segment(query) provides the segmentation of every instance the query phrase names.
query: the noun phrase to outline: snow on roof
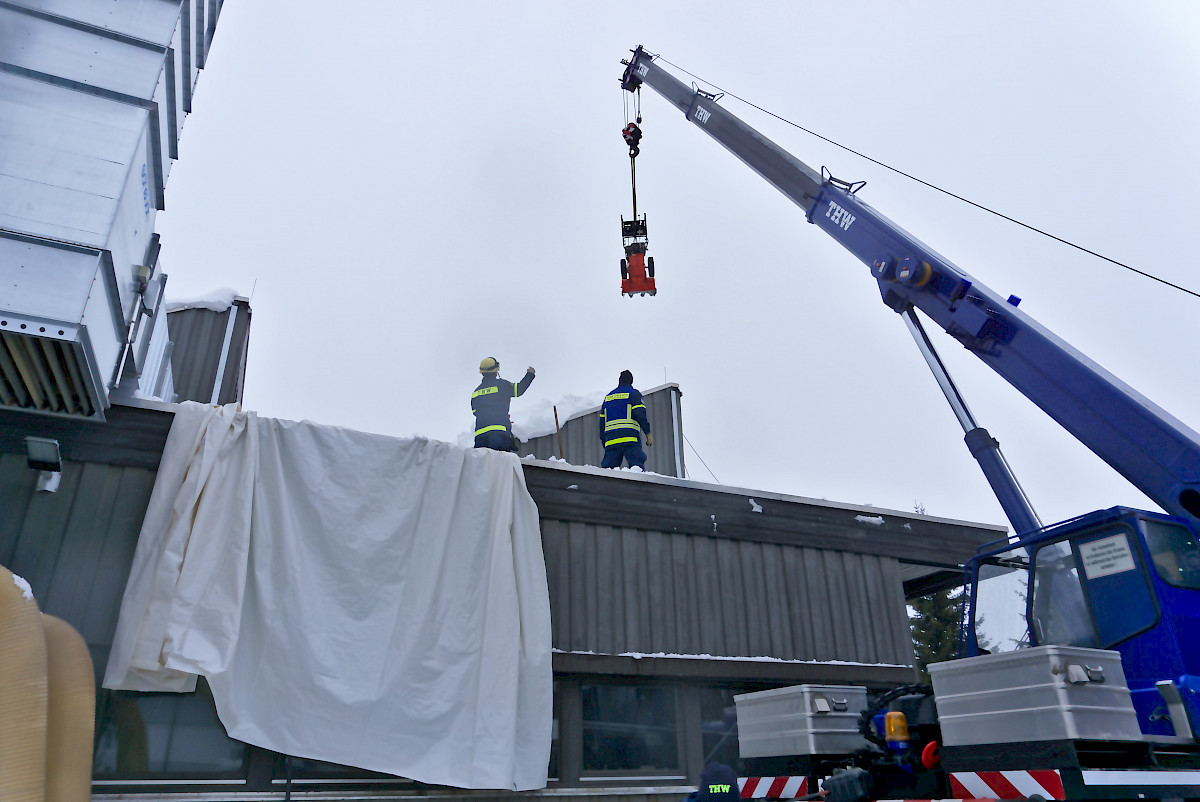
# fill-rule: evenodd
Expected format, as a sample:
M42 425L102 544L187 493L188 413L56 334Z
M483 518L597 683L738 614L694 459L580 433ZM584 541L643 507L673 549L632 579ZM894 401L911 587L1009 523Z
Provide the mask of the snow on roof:
M633 659L647 658L716 661L759 662L790 664L864 666L877 666L901 668L911 668L911 666L892 663L866 662L838 660L796 660L762 656L729 656L705 654L689 654L624 652L614 655L593 651L565 650L553 648L552 653L566 654L629 657Z
M604 398L604 392L596 392L584 396L576 395L568 395L555 401L546 399L534 401L527 405L523 405L518 414L514 415L513 428L514 434L523 441L556 432L555 415L556 408L560 427L570 419L598 407L598 401Z
M567 421L599 410L601 402L605 396L605 392L596 392L585 396L568 395L555 402L547 400L531 403L527 408L523 406L519 413L513 415L513 433L523 441L542 436L556 432L554 409L557 407L559 425L565 425ZM679 387L673 381L640 391L644 397L670 387Z
M228 288L221 288L193 299L181 300L165 300L165 306L168 313L185 309L199 308L217 312L226 311L233 303L236 298L241 297L235 290Z

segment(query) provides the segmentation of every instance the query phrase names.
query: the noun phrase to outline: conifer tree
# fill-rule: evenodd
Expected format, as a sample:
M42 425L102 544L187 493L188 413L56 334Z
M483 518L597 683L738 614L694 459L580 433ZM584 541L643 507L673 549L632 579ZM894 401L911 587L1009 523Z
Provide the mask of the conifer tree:
M963 595L960 587L935 592L912 602L910 622L917 665L921 682L928 683L929 679L926 667L930 663L953 659L957 654Z
M915 600L910 605L910 625L920 682L928 684L930 680L926 667L930 663L952 659L957 655L963 596L961 587L938 591ZM919 514L927 514L923 503L917 500L914 504L914 511Z

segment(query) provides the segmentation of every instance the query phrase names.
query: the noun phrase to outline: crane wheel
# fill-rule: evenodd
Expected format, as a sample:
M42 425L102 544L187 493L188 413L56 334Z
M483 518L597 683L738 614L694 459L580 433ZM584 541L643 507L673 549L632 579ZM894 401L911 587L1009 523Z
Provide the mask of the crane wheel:
M620 259L620 268L621 276L623 280L627 280L629 277L628 267L628 263L626 259Z
M648 277L652 279L655 277L654 264L654 258L650 256L647 260L647 265Z

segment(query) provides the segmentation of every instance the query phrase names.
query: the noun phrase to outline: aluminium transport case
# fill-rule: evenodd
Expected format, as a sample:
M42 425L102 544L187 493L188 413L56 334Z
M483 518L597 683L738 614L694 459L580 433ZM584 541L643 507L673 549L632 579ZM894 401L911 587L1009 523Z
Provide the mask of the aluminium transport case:
M1140 731L1117 651L1050 645L929 665L942 734L941 764L956 798L1024 798L1035 792L1047 799L1083 800L1200 799L1200 755L1194 745L1180 747L1151 745Z
M1114 651L1049 645L928 665L945 746L1064 740L1143 741L1118 654Z
M736 708L740 755L744 758L809 755L838 755L849 754L869 744L858 731L858 719L867 705L866 688L857 686L812 685L806 684L733 696Z

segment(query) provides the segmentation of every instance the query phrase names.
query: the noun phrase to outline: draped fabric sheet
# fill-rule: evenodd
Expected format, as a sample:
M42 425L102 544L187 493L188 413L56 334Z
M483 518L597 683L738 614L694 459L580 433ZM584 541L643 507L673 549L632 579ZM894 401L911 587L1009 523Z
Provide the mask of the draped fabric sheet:
M546 786L552 722L551 633L549 603L537 512L515 455L419 439L404 440L326 426L262 418L250 412L189 402L178 406L138 543L103 686L114 689L187 692L203 674L211 687L219 716L231 737L275 751L462 788L529 790Z

